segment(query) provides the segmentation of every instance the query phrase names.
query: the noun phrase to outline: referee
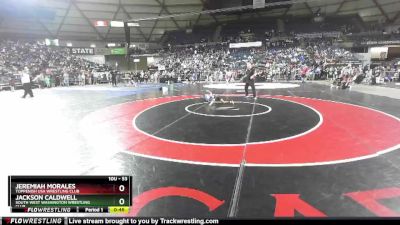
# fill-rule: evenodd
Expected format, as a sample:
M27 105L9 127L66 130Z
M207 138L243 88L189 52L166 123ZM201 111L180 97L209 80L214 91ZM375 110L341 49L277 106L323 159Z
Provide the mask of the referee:
M247 66L246 73L243 80L245 83L245 93L247 98L248 96L248 89L250 85L252 90L252 91L254 99L255 97L256 99L255 81L256 74L255 72L255 68L253 64L249 62L248 61Z
M24 91L24 95L21 97L24 98L29 94L32 99L34 96L32 90L32 86L29 71L30 70L26 67L25 67L21 74L21 82L23 86Z

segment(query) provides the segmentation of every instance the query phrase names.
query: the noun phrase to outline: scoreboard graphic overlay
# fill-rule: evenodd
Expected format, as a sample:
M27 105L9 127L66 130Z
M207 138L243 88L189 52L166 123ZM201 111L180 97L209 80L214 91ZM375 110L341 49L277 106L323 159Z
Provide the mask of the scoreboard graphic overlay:
M8 204L11 208L11 212L32 213L68 213L72 212L83 213L125 213L129 212L129 207L132 206L132 200L131 176L9 176L9 199Z

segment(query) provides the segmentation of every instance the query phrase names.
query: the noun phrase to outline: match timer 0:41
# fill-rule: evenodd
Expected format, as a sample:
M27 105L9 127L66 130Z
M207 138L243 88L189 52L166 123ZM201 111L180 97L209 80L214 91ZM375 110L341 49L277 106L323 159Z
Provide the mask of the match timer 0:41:
M75 212L98 213L127 213L132 203L132 196L131 176L9 176L9 205L13 212L44 213L62 213Z

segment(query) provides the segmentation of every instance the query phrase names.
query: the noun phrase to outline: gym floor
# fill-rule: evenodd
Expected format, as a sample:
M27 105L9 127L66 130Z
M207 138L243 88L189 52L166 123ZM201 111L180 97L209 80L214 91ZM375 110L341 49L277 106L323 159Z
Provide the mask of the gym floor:
M177 84L168 86L152 85L143 85L138 88L128 87L90 86L34 90L35 98L20 99L21 91L0 93L2 108L0 115L1 158L6 159L1 174L3 181L9 175L133 175L133 206L129 215L147 216L242 218L269 218L283 216L359 217L400 216L400 151L400 88L386 88L391 95L369 93L368 88L355 87L350 90L339 90L328 85L313 83L257 84L257 98L244 98L242 84L225 85ZM233 103L207 105L202 98L206 89ZM1 212L6 212L6 197L1 195ZM6 185L2 185L0 192L6 193Z

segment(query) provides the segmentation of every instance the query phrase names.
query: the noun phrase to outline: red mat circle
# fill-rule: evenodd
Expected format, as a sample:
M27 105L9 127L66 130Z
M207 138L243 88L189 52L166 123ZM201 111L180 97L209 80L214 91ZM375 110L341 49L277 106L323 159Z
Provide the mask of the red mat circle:
M306 135L287 140L269 143L254 144L233 146L214 146L179 143L153 138L133 128L132 119L141 112L156 105L168 102L198 97L199 96L174 96L130 102L109 107L92 113L88 118L95 128L98 123L114 129L112 129L122 145L129 153L134 155L170 161L204 165L225 166L237 166L243 161L243 155L247 166L309 166L342 163L371 158L400 148L400 120L394 116L375 110L364 107L343 103L309 98L282 96L259 96L261 97L279 99L303 104L315 109L321 113L324 121L319 127ZM247 151L243 154L245 147Z

